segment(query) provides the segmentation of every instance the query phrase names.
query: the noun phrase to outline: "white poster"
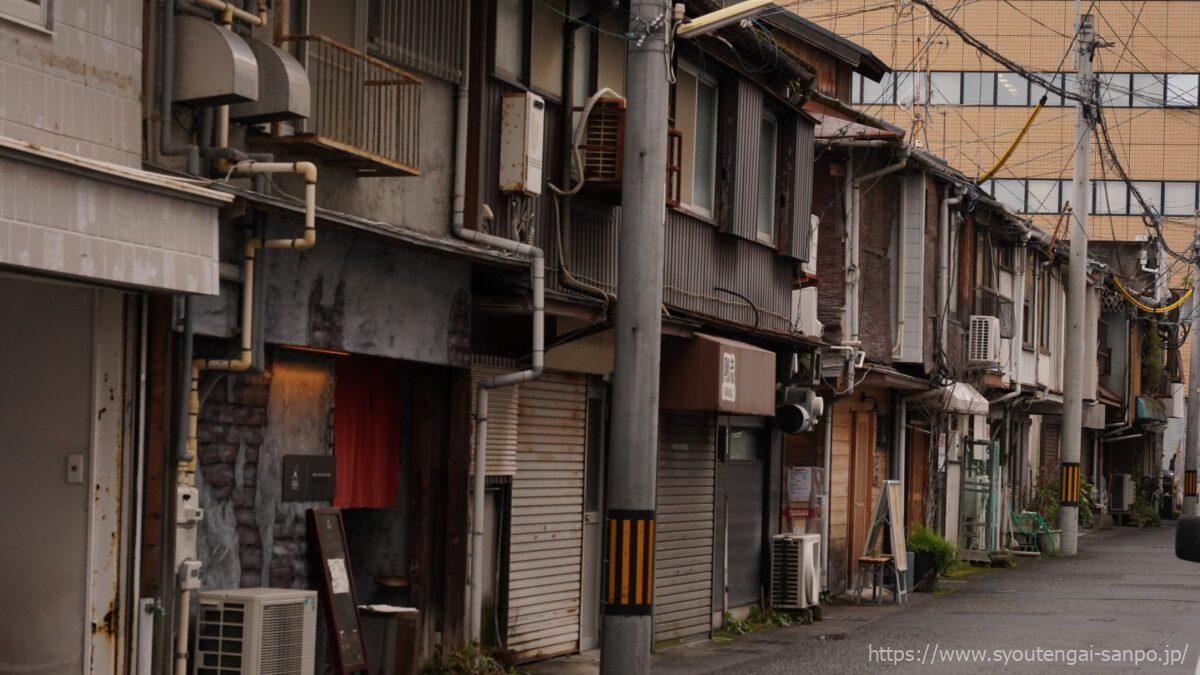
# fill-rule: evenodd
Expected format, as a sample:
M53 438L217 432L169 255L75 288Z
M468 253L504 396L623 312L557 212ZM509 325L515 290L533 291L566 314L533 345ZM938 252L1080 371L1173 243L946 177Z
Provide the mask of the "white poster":
M330 558L328 561L328 567L330 574L330 586L332 594L346 594L350 593L350 584L344 559L340 558Z
M721 396L722 400L732 402L736 401L736 354L723 351L722 356L721 389Z
M789 467L788 472L788 500L792 502L809 502L812 498L812 471L811 467Z

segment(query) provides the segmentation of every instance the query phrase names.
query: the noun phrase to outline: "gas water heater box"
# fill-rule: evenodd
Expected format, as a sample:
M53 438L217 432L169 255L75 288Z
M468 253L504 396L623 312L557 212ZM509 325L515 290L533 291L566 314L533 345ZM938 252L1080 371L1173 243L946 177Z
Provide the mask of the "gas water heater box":
M502 107L500 150L499 185L500 191L521 193L528 196L540 196L542 189L545 116L545 103L541 96L529 92L504 95Z

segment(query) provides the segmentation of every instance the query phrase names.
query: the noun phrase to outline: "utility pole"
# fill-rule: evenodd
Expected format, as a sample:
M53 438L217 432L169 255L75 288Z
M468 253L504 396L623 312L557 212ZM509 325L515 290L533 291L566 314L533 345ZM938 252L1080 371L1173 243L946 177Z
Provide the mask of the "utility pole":
M1092 14L1084 14L1079 17L1079 29L1076 36L1077 92L1082 100L1076 102L1076 121L1072 213L1075 225L1070 234L1070 253L1064 343L1066 351L1064 364L1062 441L1061 456L1061 497L1060 504L1061 553L1066 556L1076 556L1079 530L1078 511L1080 500L1083 375L1086 333L1085 329L1088 243L1088 214L1090 210L1090 145L1093 117L1092 57L1095 44Z
M625 131L622 171L622 202L618 260L619 298L616 308L612 424L604 537L608 543L601 663L601 672L610 675L649 673L652 635L656 481L667 151L668 81L666 42L672 23L671 5L665 0L630 0L627 47Z
M1200 300L1200 267L1193 274L1192 318L1190 336L1190 363L1187 388L1188 395L1185 435L1186 439L1183 476L1184 494L1181 515L1190 516L1198 515L1197 482L1197 470L1200 463L1200 333L1196 332L1200 324L1200 312L1196 308ZM1200 251L1200 241L1194 237L1192 246L1189 252L1194 256Z

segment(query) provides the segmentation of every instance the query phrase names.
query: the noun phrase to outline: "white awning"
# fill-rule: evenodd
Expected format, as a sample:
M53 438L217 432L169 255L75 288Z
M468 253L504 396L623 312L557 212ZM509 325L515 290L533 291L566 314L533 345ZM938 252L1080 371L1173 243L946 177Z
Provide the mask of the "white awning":
M907 399L908 404L942 412L958 413L976 415L986 415L989 410L989 403L978 391L968 384L960 382L956 382L949 385L918 394Z

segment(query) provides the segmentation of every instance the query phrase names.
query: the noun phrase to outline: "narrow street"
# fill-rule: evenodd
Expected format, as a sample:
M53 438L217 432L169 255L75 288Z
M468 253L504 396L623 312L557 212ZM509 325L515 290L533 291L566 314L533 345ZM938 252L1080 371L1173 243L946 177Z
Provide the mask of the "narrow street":
M815 624L753 634L722 644L709 642L659 653L653 666L656 673L756 673L853 672L891 668L937 672L1053 672L1069 666L1073 649L1077 670L1196 672L1200 645L1200 566L1175 559L1173 548L1174 527L1169 524L1156 529L1122 528L1083 536L1077 558L1019 559L1016 570L984 570L958 580L943 581L937 595L917 594L904 608L842 605L827 608L827 619ZM1162 666L1168 650L1186 650L1182 665ZM1068 650L1051 656L1058 661L1031 663L1036 650ZM1102 663L1100 650L1132 650L1118 654L1120 662ZM907 655L889 654L881 649L910 650ZM1079 652L1096 649L1090 659ZM1011 656L1007 666L1003 661L1004 652ZM1143 649L1142 664L1134 663Z

